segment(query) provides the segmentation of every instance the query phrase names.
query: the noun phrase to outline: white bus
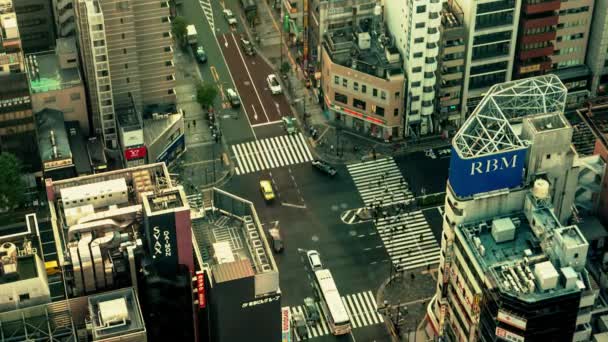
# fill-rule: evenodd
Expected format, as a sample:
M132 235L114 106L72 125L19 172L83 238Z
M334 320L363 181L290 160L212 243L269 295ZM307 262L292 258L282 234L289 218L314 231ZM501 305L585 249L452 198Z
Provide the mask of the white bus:
M351 327L350 318L343 303L330 271L326 269L322 269L314 272L315 274L315 290L320 302L323 313L329 325L331 330L334 335L341 335L350 333Z

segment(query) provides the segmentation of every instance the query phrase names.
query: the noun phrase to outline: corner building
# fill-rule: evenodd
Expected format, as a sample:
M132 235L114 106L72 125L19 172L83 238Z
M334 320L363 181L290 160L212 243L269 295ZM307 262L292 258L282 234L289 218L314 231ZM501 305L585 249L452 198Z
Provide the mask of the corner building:
M579 171L576 161L578 157L571 146L573 129L563 115L566 101L566 89L557 76L550 75L499 84L491 88L453 139L453 150L447 187L440 262L436 292L427 309L427 335L441 337L446 341L587 341L591 335L590 316L591 308L597 295L596 286L584 268L589 245L577 226L568 224L574 200L573 195Z

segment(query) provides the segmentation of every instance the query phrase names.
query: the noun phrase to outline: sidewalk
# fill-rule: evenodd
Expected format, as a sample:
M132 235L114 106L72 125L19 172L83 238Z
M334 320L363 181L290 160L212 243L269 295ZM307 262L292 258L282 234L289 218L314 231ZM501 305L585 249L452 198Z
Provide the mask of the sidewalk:
M292 106L292 109L300 123L304 133L310 137L309 127L311 126L317 129L319 135L316 141L311 144L318 157L337 164L346 164L373 158L372 150L376 151L377 157L422 151L431 148L447 146L449 142L436 136L422 138L416 141L411 139L395 142L387 142L361 136L348 129L339 129L334 123L329 121L322 109L316 92L311 89L306 88L304 74L299 65L295 64L296 48L287 47L287 43L280 45L280 35L277 29L281 24L278 11L270 9L265 1L261 1L259 11L260 21L255 30L260 39L257 45L258 54L278 71L280 69L281 59L281 48L284 52L282 60L291 64L291 70L283 81L286 95ZM248 34L252 42L255 35L250 29L246 28ZM353 146L359 147L358 151L354 151ZM341 133L336 134L337 128Z

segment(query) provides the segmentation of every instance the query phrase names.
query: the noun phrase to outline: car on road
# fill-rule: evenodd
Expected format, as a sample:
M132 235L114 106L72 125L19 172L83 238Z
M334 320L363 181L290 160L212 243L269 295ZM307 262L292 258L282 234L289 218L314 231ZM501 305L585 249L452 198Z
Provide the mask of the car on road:
M315 304L315 300L311 297L308 297L304 298L304 314L308 325L313 326L320 322L320 313Z
M233 13L230 9L224 9L223 11L224 17L229 25L235 25L237 24L237 20Z
M260 190L265 201L270 202L274 200L275 196L273 188L271 182L267 180L261 180L259 184L260 184Z
M310 250L306 252L311 269L313 272L317 270L323 269L323 265L320 258L320 254L315 250Z
M251 56L256 54L256 52L251 41L248 40L242 37L241 38L241 46L246 55L247 55Z
M312 166L318 170L328 175L333 177L337 174L337 170L332 166L326 162L321 160L316 159L312 161Z
M267 76L267 83L270 90L273 95L280 94L282 93L282 89L277 77L275 74L271 74Z
M282 120L284 128L288 134L294 134L297 132L297 128L295 124L295 119L292 117L284 116L286 117L282 117Z
M199 63L203 64L207 62L207 56L205 51L203 47L202 46L198 46L196 49L195 54L196 59Z
M226 96L230 104L233 108L237 108L240 107L241 104L240 99L237 93L234 89L230 88L227 88L226 91Z

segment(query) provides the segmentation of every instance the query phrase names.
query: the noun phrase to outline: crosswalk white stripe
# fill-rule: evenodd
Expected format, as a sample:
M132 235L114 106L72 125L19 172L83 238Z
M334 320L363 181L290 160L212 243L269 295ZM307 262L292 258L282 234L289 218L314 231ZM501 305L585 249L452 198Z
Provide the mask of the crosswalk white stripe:
M249 173L250 171L249 165L244 153L243 152L242 147L240 144L235 146L238 152L237 154L241 156L242 164L241 163L244 173Z
M356 306L358 314L364 326L367 326L368 324L367 318L365 316L363 312L364 312L364 310L361 306L355 293L352 296L352 299Z
M255 151L251 148L250 143L246 143L245 142L244 147L248 153L249 159L254 166L253 171L257 171L261 169L258 164L256 160L256 158Z
M303 147L309 160L313 160L313 157L309 148L302 133L298 133L298 139L300 140Z
M287 165L286 161L282 158L280 151L280 147L277 142L277 141L272 138L268 139L266 139L266 143L267 143L271 151L276 155L277 161L277 165L280 167Z
M263 162L264 158L260 151L258 150L256 144L255 146L255 142L249 142L248 145L249 143L253 152L254 150L254 156L260 167L260 170L263 170L269 168Z
M330 330L326 323L325 324L324 315L322 309L319 304L315 302L315 305L317 309L320 314L321 319L320 320L320 324L323 330L324 334L329 334Z
M290 135L288 138L290 145L294 151L295 154L300 162L301 163L305 162L306 160L303 156L300 150L298 145L299 145L297 141L293 135Z
M260 141L262 144L268 152L274 165L276 165L277 168L278 166L279 168L280 164L278 161L278 157L275 157L275 151L272 145L268 139L264 139Z
M297 164L302 162L304 162L300 160L296 154L294 149L288 136L283 136L282 139L284 141L286 148L286 154L287 152L289 156L291 161L293 161L292 164Z
M307 337L314 336L312 337L316 337L316 331L313 333L307 323L306 327L307 331ZM298 310L300 314L304 315L305 318L303 307L304 306L298 306Z
M365 308L364 313L364 314L367 319L369 323L369 324L373 324L372 316L370 315L371 307L372 306L369 306L367 302L365 302L364 298L362 294L363 293L357 293L356 296L363 307Z
M352 311L348 304L350 302L350 298L348 294L346 297L342 297L343 304L348 314L348 315L351 319L351 326L354 328L361 326L360 321L359 323L358 315L355 314L353 310Z
M248 166L249 171L247 172L254 172L255 170L255 168L252 159L251 161L251 157L250 153L247 148L246 144L243 144L238 147L242 150L242 157L247 164Z
M285 154L283 143L280 137L274 137L273 140L276 145L276 149L281 156L282 161L284 161L283 165L290 165L291 163L287 157L286 152Z
M268 151L262 143L263 142L257 141L255 143L259 151L263 152L264 162L269 166L266 168L273 168L275 167L274 164L271 159Z
M370 308L370 315L375 325L383 322L379 319L379 317L375 303L375 299L371 296L371 291L367 291L362 294L363 298L366 303L368 308Z
M241 174L241 172L238 166L236 167L235 168L235 172L238 176L239 175Z
M300 156L301 154L302 159L304 162L309 161L308 155L306 154L305 149L305 145L303 145L301 141L297 135L295 135L291 137L291 138L297 151Z
M259 142L257 141L252 142L259 156L264 167L264 169L269 169L270 167L270 163L269 165L268 159L265 154L266 151L262 148L261 149Z
M242 163L240 159L239 153L238 153L236 148L235 145L232 145L232 150L234 155L237 160L237 165L240 166L236 168L235 171L236 171L238 175L240 170L239 167L242 167Z

